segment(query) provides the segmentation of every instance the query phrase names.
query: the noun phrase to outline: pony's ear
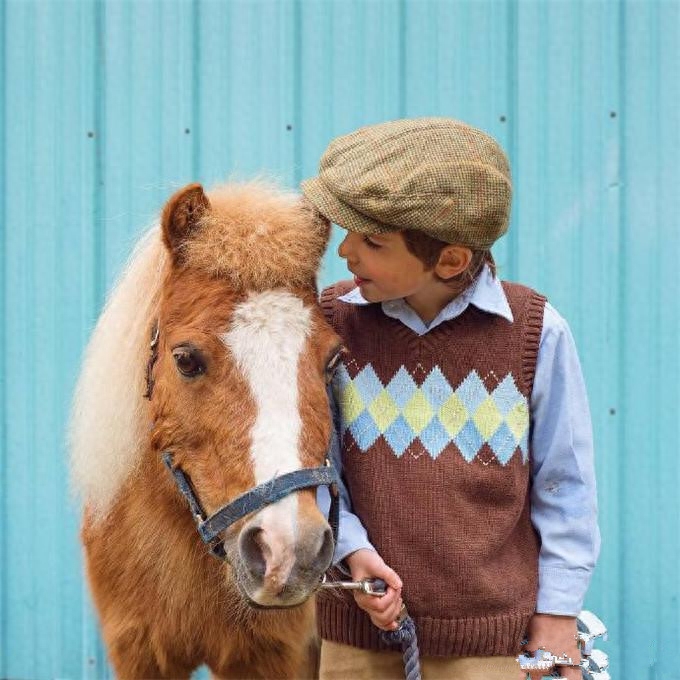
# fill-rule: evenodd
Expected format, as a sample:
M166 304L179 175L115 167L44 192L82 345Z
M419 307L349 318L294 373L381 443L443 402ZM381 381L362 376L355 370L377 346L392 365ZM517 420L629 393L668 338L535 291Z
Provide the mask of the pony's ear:
M302 196L300 200L302 208L310 214L314 226L327 242L329 238L331 230L331 225L330 220L321 213L306 197Z
M201 184L193 183L176 192L169 200L164 207L161 218L162 232L164 242L169 251L178 259L181 255L181 250L184 243L189 239L196 228L200 219L206 211L210 209L210 204Z

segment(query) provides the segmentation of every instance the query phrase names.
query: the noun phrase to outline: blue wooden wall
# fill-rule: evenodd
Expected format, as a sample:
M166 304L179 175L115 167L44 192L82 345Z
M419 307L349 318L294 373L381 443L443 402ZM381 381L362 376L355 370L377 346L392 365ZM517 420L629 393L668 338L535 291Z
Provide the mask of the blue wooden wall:
M603 543L601 559L586 603L608 622L613 676L621 680L680 679L679 577L680 509L678 482L680 331L678 271L680 260L680 85L680 4L676 1L309 0L23 1L0 2L0 230L2 241L0 315L1 400L0 443L0 678L106 678L108 670L84 584L78 538L78 510L68 493L64 428L82 350L105 297L133 243L171 192L188 181L212 182L264 172L290 186L315 173L318 158L331 138L365 124L400 117L442 115L460 118L489 131L508 149L514 173L516 198L510 232L494 249L503 276L539 287L570 322L581 353L594 421ZM343 264L331 251L322 274L324 284L343 275Z

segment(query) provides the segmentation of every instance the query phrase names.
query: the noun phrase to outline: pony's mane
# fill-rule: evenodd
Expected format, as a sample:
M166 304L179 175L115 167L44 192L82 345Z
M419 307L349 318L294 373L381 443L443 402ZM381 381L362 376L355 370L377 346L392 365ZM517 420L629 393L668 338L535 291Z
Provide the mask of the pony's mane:
M142 394L150 340L148 336L151 320L156 318L162 283L170 260L161 239L160 229L157 224L145 234L136 247L122 275L112 290L87 347L80 376L76 387L69 429L72 482L76 491L87 505L94 520L103 519L124 482L140 463L150 423L145 420L147 407ZM200 269L212 276L228 279L235 289L262 290L282 286L308 286L313 283L328 239L329 225L295 194L283 192L274 185L259 181L223 185L207 193L212 209L203 219L197 237L185 245L183 255L188 266Z
M87 346L80 375L75 391L69 430L72 484L95 518L102 518L123 482L139 463L144 436L148 433L149 423L144 422L145 405L143 395L146 362L148 354L150 320L155 317L167 255L156 224L141 238L116 286L112 290Z

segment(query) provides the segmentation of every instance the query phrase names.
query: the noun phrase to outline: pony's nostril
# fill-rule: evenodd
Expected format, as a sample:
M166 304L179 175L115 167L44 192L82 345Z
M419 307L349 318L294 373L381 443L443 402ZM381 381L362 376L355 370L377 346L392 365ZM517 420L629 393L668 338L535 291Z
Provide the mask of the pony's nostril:
M335 546L331 529L328 528L324 530L320 549L314 561L313 567L320 571L325 571L331 564Z
M257 527L251 527L242 532L239 542L239 549L244 562L253 575L260 578L264 577L266 569L266 557L265 553L266 543L263 539L263 530Z

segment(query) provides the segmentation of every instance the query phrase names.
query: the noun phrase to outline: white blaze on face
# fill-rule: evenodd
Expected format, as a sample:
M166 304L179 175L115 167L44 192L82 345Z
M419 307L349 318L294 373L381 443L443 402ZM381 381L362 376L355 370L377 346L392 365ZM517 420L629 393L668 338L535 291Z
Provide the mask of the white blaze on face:
M311 327L311 308L305 307L301 299L281 289L252 294L235 308L230 329L222 336L222 340L232 353L249 386L257 407L256 419L251 433L252 443L251 454L256 485L301 468L298 452L301 423L298 407L298 362ZM276 504L276 511L270 506L259 512L258 519L272 540L285 552L287 546L293 546L296 532L297 498L292 494Z

